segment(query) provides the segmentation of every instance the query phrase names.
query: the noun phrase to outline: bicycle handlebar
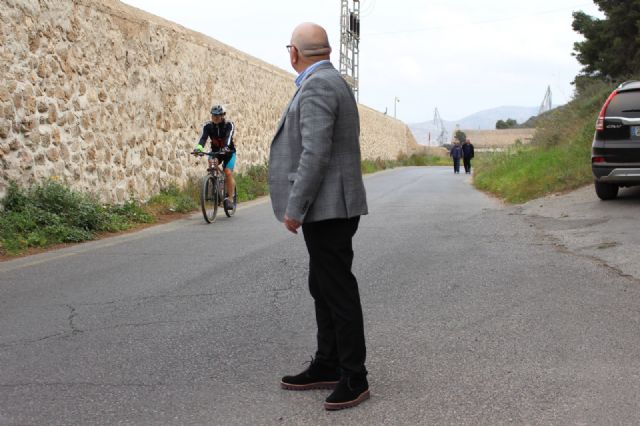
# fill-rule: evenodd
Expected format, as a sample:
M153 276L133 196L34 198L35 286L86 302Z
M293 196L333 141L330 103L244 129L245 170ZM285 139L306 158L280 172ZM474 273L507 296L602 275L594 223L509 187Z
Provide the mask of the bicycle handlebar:
M201 151L194 151L190 152L191 155L203 157L202 156L208 155L212 155L223 154L229 151L221 150L220 150L218 151L211 151L207 152Z

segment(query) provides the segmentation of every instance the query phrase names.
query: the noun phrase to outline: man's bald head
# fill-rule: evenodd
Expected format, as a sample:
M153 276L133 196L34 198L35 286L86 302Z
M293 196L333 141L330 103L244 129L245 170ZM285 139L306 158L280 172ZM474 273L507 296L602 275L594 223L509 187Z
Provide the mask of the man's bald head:
M291 44L297 48L300 55L314 62L330 58L331 49L326 31L323 27L314 23L306 22L297 26L294 30L291 39Z

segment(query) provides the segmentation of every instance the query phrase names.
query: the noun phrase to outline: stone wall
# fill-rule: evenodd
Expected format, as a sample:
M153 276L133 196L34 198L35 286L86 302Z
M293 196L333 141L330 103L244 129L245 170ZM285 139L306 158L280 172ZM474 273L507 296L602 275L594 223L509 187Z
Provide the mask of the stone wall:
M0 4L0 71L3 77L0 83L0 196L5 194L9 179L25 185L53 177L69 183L76 189L95 193L105 202L120 202L130 197L145 199L170 182L184 183L189 176L202 174L204 165L188 155L198 138L212 103L222 103L228 107L228 117L237 125L238 169L240 173L252 164L265 164L273 131L294 90L294 75L243 53L206 36L113 0L3 0ZM418 146L404 123L360 105L363 158L395 158L399 152L411 153Z

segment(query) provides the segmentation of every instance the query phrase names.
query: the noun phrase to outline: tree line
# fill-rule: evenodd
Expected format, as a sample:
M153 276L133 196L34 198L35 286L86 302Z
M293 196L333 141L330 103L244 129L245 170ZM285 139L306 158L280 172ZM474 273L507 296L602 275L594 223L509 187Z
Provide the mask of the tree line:
M601 19L592 17L581 11L574 12L572 26L574 30L584 36L584 40L574 43L574 55L583 66L581 72L576 78L575 82L578 87L582 80L595 79L610 81L626 80L638 75L640 68L640 0L593 0L605 17Z
M589 15L582 11L577 11L573 13L572 29L584 37L583 41L575 42L572 54L582 66L580 73L575 77L574 82L578 94L594 80L610 82L620 82L640 77L640 0L593 0L603 14L604 18L597 18ZM514 119L498 120L495 129L506 129L524 127L528 127L535 124L535 120L530 119L531 123L518 124Z

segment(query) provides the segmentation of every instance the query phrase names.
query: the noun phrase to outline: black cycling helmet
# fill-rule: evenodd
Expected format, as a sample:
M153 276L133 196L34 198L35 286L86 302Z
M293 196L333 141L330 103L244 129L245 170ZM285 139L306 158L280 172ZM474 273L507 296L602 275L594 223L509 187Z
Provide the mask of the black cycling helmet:
M225 109L220 105L214 105L211 109L210 111L212 115L221 116L226 114Z

